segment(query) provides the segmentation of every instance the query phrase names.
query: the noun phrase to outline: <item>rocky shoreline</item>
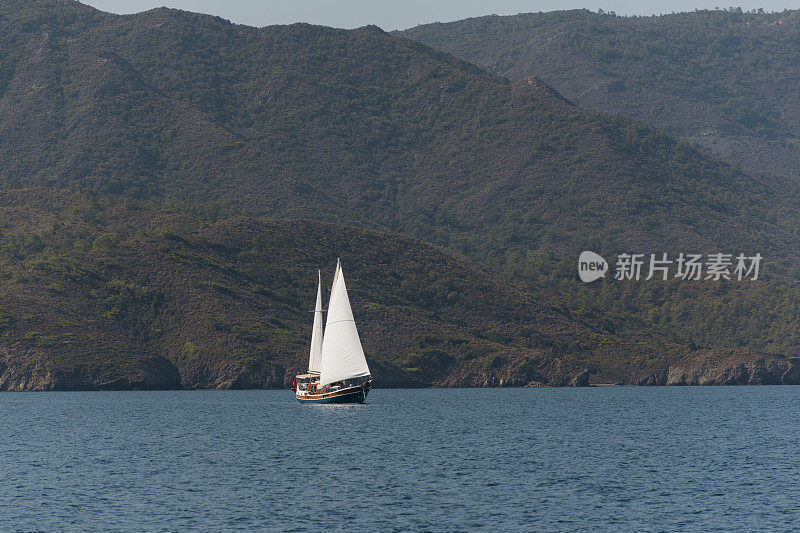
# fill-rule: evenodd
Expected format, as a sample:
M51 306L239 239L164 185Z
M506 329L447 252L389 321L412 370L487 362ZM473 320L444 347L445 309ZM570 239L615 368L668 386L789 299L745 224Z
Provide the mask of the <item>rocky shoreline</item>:
M445 388L643 386L716 386L739 385L800 385L800 358L789 358L743 351L730 353L705 353L697 354L641 377L612 381L590 369L571 369L561 359L545 360L536 365L528 365L528 371L511 370L456 373L428 383L407 381L386 376L376 375L376 382L390 388L417 388L422 387ZM259 365L245 368L226 367L217 369L213 375L201 370L184 368L182 372L168 360L162 357L147 358L136 368L110 377L93 374L91 370L80 366L62 371L15 368L8 359L0 360L0 391L91 391L154 390L205 390L288 389L294 372L282 366Z
M772 355L763 355L753 358L750 353L745 352L724 356L703 356L693 357L667 367L638 381L636 385L687 386L694 385L800 385L800 358L784 358Z

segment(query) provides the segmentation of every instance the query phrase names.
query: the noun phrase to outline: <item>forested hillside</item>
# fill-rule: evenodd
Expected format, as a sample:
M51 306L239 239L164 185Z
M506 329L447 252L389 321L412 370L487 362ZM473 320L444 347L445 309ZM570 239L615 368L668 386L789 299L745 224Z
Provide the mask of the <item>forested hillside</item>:
M515 80L535 75L581 105L645 121L698 144L728 160L764 172L785 175L793 187L800 170L800 10L769 13L729 9L644 17L624 17L582 10L474 18L451 23L424 25L401 33Z
M285 387L306 362L318 266L328 286L337 254L343 257L354 311L375 378L383 386L585 384L591 373L610 381L640 378L691 352L684 347L630 329L627 344L615 346L613 336L528 297L456 255L413 239L338 225L238 217L214 210L207 211L133 201L117 202L96 195L29 189L0 193L0 345L0 389L235 388Z

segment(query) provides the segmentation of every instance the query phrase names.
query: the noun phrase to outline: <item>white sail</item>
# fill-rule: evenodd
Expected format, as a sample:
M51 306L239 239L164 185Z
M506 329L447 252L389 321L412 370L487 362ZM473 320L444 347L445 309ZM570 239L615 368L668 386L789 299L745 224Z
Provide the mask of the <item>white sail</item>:
M339 381L360 377L369 376L370 372L366 361L354 320L341 267L338 261L330 298L324 338L322 345L322 356L320 385L324 386Z
M309 373L320 373L321 369L321 364L323 337L322 301L321 284L321 273L318 271L319 280L312 332L310 353L308 369Z

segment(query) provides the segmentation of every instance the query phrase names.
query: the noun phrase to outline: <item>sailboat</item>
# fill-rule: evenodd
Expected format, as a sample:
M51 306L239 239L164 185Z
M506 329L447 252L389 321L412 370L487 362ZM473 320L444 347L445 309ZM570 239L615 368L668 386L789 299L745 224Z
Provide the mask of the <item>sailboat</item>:
M340 263L338 259L333 281L327 314L327 320L323 332L321 275L318 271L318 286L307 373L296 376L294 386L296 398L303 402L326 403L363 403L371 388L372 380L354 320Z

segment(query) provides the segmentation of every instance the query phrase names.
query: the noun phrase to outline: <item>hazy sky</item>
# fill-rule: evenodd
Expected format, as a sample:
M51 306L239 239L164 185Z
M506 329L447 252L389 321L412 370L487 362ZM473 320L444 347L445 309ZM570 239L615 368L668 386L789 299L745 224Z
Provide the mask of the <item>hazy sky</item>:
M133 13L161 6L165 6L217 15L237 23L259 26L274 24L286 24L300 21L337 27L352 28L374 23L386 30L402 29L424 23L449 21L495 13L501 15L575 8L585 8L595 11L599 8L625 15L636 14L644 15L703 9L723 8L733 5L748 9L763 8L768 11L800 8L800 0L740 0L734 3L729 0L488 0L396 0L392 1L374 0L81 0L85 3L106 11L117 13Z

